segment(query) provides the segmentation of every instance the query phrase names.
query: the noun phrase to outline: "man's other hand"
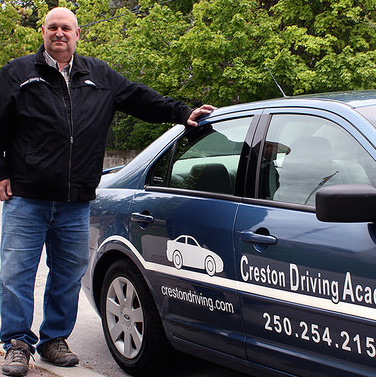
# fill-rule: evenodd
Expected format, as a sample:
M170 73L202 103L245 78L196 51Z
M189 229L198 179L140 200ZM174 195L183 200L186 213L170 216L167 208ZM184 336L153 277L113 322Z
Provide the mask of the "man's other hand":
M0 181L0 201L9 200L12 195L12 191L11 188L10 179L7 179Z
M190 126L196 127L198 124L196 121L196 119L203 115L207 115L211 113L212 111L216 109L216 107L209 105L204 105L192 111L187 121L187 125Z

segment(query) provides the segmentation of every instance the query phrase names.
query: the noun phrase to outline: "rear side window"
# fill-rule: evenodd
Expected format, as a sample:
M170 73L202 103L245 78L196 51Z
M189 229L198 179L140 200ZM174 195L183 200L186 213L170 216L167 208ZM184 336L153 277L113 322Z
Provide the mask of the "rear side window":
M166 154L159 159L153 167L148 181L150 185L165 187L225 194L234 194L237 172L240 158L243 148L246 135L252 118L246 117L206 125L191 131L175 143L174 147Z
M349 184L354 183L375 184L375 162L357 141L336 123L320 117L296 114L278 114L272 118L264 145L260 163L259 188L259 198L283 202L307 205L314 205L316 192L323 186L338 184Z

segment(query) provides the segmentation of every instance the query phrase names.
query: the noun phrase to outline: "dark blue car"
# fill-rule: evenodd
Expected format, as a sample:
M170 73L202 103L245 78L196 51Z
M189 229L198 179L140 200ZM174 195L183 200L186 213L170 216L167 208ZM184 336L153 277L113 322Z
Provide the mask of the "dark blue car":
M376 376L376 91L366 91L293 97L239 105L218 109L201 121L199 127L188 129L178 125L171 129L122 169L104 177L91 208L91 250L89 267L83 282L84 289L101 316L106 340L113 357L127 373L145 376L171 354L165 350L170 345L178 349L250 374L266 376Z

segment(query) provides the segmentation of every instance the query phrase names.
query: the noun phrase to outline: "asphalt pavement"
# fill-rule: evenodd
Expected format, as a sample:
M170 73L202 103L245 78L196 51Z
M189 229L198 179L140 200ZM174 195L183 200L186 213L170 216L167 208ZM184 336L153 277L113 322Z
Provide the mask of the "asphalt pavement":
M57 367L51 364L41 361L38 355L34 355L35 360L30 359L29 370L26 377L104 377L104 375L95 372L87 368L80 366L76 366L71 368L67 368ZM4 361L3 354L5 353L1 350L0 367L3 365Z

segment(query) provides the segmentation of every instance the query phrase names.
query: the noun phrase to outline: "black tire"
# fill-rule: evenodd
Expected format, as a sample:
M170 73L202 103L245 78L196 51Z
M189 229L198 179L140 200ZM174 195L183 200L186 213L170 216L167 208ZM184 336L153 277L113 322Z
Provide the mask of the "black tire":
M133 375L141 376L150 375L156 372L163 363L163 356L167 356L168 345L160 318L156 306L144 280L135 266L126 260L118 260L112 264L106 273L102 287L101 298L101 313L102 325L107 346L118 365L126 372Z

